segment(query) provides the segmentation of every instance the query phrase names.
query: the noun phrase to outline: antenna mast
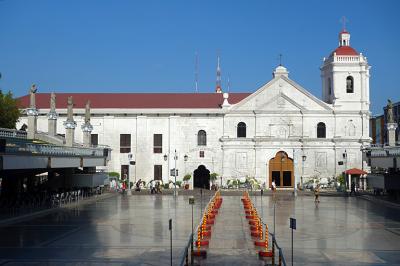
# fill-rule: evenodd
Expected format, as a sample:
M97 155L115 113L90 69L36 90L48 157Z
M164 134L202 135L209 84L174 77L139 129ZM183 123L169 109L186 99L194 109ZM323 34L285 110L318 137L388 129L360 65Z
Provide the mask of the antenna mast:
M216 87L215 92L218 93L222 93L221 80L221 75L220 62L220 58L218 54L217 59L217 67L216 76L217 74L216 81Z
M199 64L198 60L199 62L198 58L198 54L196 51L195 56L195 93L198 93L198 62Z

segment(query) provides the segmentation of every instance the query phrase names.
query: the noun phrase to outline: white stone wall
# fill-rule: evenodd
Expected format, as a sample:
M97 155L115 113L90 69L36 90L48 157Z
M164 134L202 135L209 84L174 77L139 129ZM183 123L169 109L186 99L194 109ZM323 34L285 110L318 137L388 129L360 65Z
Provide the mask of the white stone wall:
M173 180L169 170L175 168L174 152L177 151L178 158L176 164L179 174L177 180L181 180L186 173L193 175L193 171L200 165L204 165L208 169L221 175L223 183L230 178L256 177L262 183L269 184L269 161L278 151L284 151L294 160L295 166L294 172L296 183L300 183L301 175L305 179L313 177L335 177L343 171L345 166L338 165L338 161L345 161L342 153L347 152L347 168L362 168L362 155L360 147L369 143L368 130L369 110L359 110L368 98L367 87L363 87L363 94L357 88L350 101L359 105L348 105L341 100L343 105L337 108L318 99L288 77L285 69L281 66L280 73L276 72L273 79L237 104L221 109L150 109L130 109L126 110L114 109L92 109L93 134L99 134L99 144L109 145L112 150L112 158L106 170L120 172L121 165L129 165L128 153L120 154L120 134L131 134L131 149L136 165L130 167L130 180L134 181L140 178L147 182L154 178L154 165L162 165L163 181ZM75 142L84 142L81 127L83 123L82 110L78 109L74 118L77 123L75 134ZM47 110L39 110L42 115L38 117L38 131L47 131ZM153 153L153 134L162 134L162 153ZM207 146L197 146L197 132L204 129L207 133ZM317 125L320 121L326 124L326 139L317 138ZM237 138L237 126L240 121L246 123L246 138ZM66 133L61 123L66 120L65 110L61 109L57 127L58 133ZM354 75L355 87L368 85L368 76L365 82L361 82L361 77ZM333 78L338 80L345 79L347 74L343 72ZM26 123L26 117L22 117L19 124ZM200 151L204 151L204 158L200 158ZM360 66L350 70L359 71ZM188 160L184 161L184 155L188 155ZM307 158L303 163L303 154ZM164 161L164 154L169 157Z

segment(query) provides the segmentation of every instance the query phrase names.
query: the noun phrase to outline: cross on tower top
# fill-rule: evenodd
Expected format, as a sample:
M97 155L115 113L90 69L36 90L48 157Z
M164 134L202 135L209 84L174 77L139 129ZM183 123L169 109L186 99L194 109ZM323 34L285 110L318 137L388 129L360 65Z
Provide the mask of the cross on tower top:
M343 17L340 19L340 21L342 24L342 30L345 31L346 29L346 23L349 22L347 18L345 16L341 16Z
M279 66L282 66L282 59L283 55L281 54L278 55L279 59L278 57L279 61Z

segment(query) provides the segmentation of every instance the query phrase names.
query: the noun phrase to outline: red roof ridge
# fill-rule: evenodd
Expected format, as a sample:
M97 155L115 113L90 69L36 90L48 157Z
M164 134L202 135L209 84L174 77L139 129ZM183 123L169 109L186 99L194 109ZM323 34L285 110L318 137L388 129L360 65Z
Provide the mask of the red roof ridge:
M84 108L87 100L90 100L92 108L110 108L117 109L121 108L130 109L153 108L153 109L164 108L221 108L221 104L223 103L223 98L222 94L212 93L127 93L80 93L56 93L57 101L56 108L67 108L67 97L72 95L75 108ZM50 108L50 97L51 93L36 93L36 100L37 108ZM229 103L236 104L251 94L252 93L234 93L229 93ZM29 94L18 98L20 108L27 108L29 105Z

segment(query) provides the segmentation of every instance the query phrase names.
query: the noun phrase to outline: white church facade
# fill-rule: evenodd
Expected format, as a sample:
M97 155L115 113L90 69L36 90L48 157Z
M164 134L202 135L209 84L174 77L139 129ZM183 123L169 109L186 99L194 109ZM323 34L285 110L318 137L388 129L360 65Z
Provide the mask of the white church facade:
M58 134L66 133L62 123L66 119L67 107L67 97L72 95L74 103L74 119L78 125L75 131L75 143L81 143L83 138L81 126L84 122L85 102L91 100L92 144L107 144L112 150L112 158L106 170L127 173L132 182L141 179L147 182L154 179L162 179L164 183L174 179L170 170L175 168L179 170L177 180L181 180L185 174L192 174L191 184L203 188L208 181L210 171L219 174L217 183L252 176L268 188L274 178L278 187L292 188L311 178L334 178L348 168L365 168L360 148L370 144L369 129L369 65L365 56L355 51L350 45L350 34L343 30L339 35L339 47L323 60L321 69L322 85L322 99L317 98L291 79L285 67L279 65L273 72L273 79L252 93L66 93L57 94ZM37 93L36 100L39 113L37 123L38 131L47 131L50 94ZM28 108L29 95L20 98L22 107ZM22 115L19 124L27 124L27 116ZM135 160L135 166L129 163Z

